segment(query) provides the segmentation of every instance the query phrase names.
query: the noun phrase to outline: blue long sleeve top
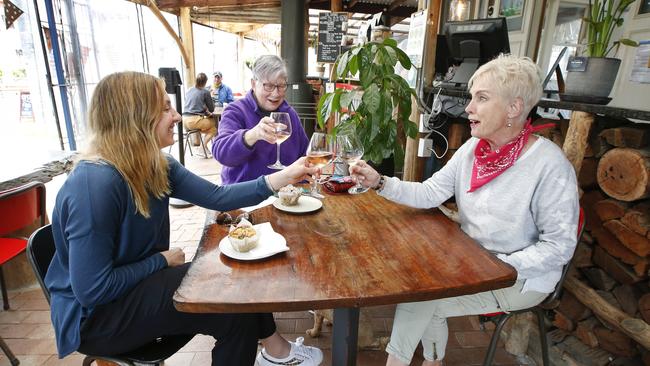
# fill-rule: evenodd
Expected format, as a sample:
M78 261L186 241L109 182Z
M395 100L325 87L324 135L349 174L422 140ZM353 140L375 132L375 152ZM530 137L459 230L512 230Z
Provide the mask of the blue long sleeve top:
M80 342L80 327L84 319L88 317L96 306L108 303L123 296L142 280L153 273L166 267L166 261L160 252L169 249L170 224L169 219L169 196L159 199L149 197L150 218L146 218L137 212L127 183L118 171L109 163L82 161L74 169L58 193L52 218L52 227L56 250L45 279L45 283L51 294L51 317L55 332L59 357L63 357L78 349ZM226 186L217 186L190 172L174 159L168 156L171 197L178 198L206 208L224 211L256 204L272 194L262 177L254 181Z

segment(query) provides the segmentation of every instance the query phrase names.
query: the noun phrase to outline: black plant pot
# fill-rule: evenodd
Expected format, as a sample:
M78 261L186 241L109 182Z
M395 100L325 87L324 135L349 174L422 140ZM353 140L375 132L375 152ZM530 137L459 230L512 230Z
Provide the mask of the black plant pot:
M617 75L621 60L614 58L592 57L575 57L570 62L571 66L575 62L577 66L574 70L568 68L565 88L565 92L560 95L560 99L566 101L599 104L607 104L611 99L609 95L616 80Z

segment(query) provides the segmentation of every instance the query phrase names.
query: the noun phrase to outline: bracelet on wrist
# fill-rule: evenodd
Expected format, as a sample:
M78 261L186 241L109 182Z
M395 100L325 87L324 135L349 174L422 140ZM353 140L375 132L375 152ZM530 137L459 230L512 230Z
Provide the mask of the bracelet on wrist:
M382 175L379 180L377 185L373 187L373 190L378 191L382 190L384 186L385 182L385 177Z

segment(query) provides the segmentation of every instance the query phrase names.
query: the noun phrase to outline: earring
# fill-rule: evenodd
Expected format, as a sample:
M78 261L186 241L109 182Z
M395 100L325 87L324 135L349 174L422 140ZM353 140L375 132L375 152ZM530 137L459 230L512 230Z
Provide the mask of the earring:
M507 126L508 128L512 127L512 123L511 123L509 118L507 118Z

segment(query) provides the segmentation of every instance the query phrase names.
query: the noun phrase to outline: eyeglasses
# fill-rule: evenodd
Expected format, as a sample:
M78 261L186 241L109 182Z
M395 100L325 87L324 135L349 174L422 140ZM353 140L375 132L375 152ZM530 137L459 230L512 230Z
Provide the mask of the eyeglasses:
M287 90L288 86L288 84L284 83L283 84L263 83L263 87L266 92L272 92L277 88L279 92L283 92Z

